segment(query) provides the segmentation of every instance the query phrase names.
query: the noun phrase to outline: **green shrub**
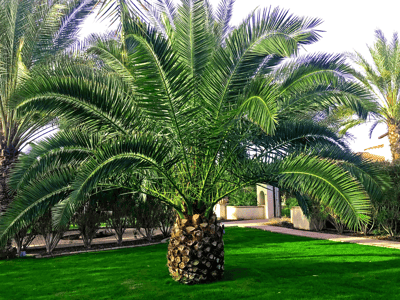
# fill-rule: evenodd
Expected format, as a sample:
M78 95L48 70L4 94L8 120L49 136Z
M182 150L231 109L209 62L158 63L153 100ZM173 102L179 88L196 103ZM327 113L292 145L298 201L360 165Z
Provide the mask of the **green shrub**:
M229 205L236 206L257 206L257 195L256 188L254 187L247 187L233 193L229 195Z
M374 234L387 234L391 236L395 236L399 234L400 220L400 163L395 164L381 163L383 170L388 173L391 179L391 186L385 190L384 195L382 199L376 200L372 199L373 212L372 213L372 223L366 231L368 231Z
M290 209L295 206L299 206L297 199L294 197L289 197L286 201L286 205L284 205Z
M290 217L290 211L292 207L297 206L299 205L297 199L294 197L287 197L284 193L282 196L283 199L284 197L286 198L285 205L282 206L281 213L282 217Z
M286 206L283 206L281 210L281 213L282 217L290 217L290 208Z

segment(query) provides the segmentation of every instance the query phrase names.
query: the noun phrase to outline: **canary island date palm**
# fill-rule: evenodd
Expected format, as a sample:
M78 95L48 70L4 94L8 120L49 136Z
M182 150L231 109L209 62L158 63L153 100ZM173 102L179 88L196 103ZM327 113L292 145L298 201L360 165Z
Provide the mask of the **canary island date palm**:
M389 143L393 161L398 161L400 158L400 95L399 91L400 87L400 45L397 33L393 34L392 40L388 41L381 30L376 30L375 33L376 40L373 46L368 48L373 60L372 64L364 57L359 53L351 54L350 57L358 66L362 68L361 72L354 71L353 74L364 86L370 90L372 97L377 104L378 108L374 111L376 120L371 130L371 134L377 124L382 123L386 124L388 131Z
M99 60L96 69L81 65L53 62L50 68L43 68L13 99L13 107L19 111L35 111L63 116L81 127L60 132L55 137L34 145L30 154L22 156L13 174L12 185L19 193L0 225L0 243L52 207L56 227L66 224L77 209L83 205L90 194L103 188L121 188L153 196L177 210L177 217L168 248L168 270L175 280L190 284L212 281L222 278L224 270L223 231L212 210L216 203L235 190L260 182L267 182L298 193L299 198L313 198L327 204L352 227L368 221L369 197L379 196L382 181L373 166L352 155L340 139L328 129L310 122L291 122L293 118L304 112L345 105L366 117L367 111L364 106L365 90L347 79L349 68L340 56L318 54L296 57L299 47L318 41L318 20L293 16L286 11L273 8L255 11L233 30L229 25L233 1L222 1L214 12L208 1L184 1L176 6L170 1L156 1L155 7L143 1L141 6L120 5L121 24L120 39L99 38L87 51L88 57ZM123 186L118 179L118 174L132 178L128 186ZM251 140L255 129L262 138ZM256 156L250 153L256 147Z
M55 116L26 111L22 114L9 107L10 100L18 89L23 88L24 82L30 78L34 69L72 45L79 25L95 3L94 1L73 0L69 1L17 0L0 0L0 7L0 148L0 216L12 200L12 195L8 192L7 183L9 171L23 148L33 140L54 129Z

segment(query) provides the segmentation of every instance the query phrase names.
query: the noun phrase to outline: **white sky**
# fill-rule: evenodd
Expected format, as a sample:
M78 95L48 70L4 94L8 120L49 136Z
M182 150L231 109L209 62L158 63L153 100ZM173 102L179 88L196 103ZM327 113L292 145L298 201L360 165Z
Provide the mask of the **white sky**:
M321 18L323 22L318 29L323 30L322 39L313 45L308 46L306 50L311 53L315 52L336 53L351 52L355 50L370 59L367 45L373 45L375 29L381 29L389 40L394 32L400 31L400 20L399 15L400 1L390 0L371 1L353 0L338 0L334 1L318 0L236 0L233 12L232 24L236 25L248 15L254 8L273 7L279 6L290 11L294 15ZM391 161L391 156L387 137L378 141L377 137L386 133L386 125L380 125L375 130L371 140L368 136L370 125L366 124L349 131L357 138L349 144L354 152L364 151L368 147L384 144L384 148L367 151L374 154L382 155ZM86 35L90 32L99 32L106 31L109 25L105 22L97 23L93 14L85 23L81 35ZM219 0L210 0L215 8Z

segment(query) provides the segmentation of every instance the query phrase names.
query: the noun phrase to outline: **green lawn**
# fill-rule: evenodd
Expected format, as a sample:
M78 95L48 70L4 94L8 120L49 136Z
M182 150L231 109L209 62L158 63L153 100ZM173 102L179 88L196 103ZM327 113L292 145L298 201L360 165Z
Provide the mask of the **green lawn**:
M170 279L166 266L166 244L144 247L84 254L48 259L25 259L0 262L0 299L152 299L231 299L400 299L400 250L333 242L278 234L253 229L227 228L225 237L226 251L225 277L223 281L211 284L192 286L179 285Z

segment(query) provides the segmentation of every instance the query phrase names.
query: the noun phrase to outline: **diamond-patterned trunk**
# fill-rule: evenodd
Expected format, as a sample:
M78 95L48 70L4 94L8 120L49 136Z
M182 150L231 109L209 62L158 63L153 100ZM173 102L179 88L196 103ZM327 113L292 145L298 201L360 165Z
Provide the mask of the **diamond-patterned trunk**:
M9 175L12 165L16 162L19 152L13 147L8 148L0 144L0 218L7 208L12 201L14 196L10 192L8 186L8 179ZM6 245L5 249L0 249L0 259L6 257L10 258L15 256L14 250L11 245L11 240L9 240Z
M8 179L12 165L16 162L18 156L18 152L13 147L7 148L0 146L0 216L6 209L11 202L13 198L13 196L10 192L8 188Z
M398 161L400 158L400 125L398 125L394 123L387 123L388 129L388 135L390 147L391 152L393 161Z
M217 218L213 214L208 220L201 215L197 214L181 220L178 216L172 231L167 253L169 271L174 280L187 284L194 284L215 281L221 279L224 273L224 254L223 229L217 222Z

